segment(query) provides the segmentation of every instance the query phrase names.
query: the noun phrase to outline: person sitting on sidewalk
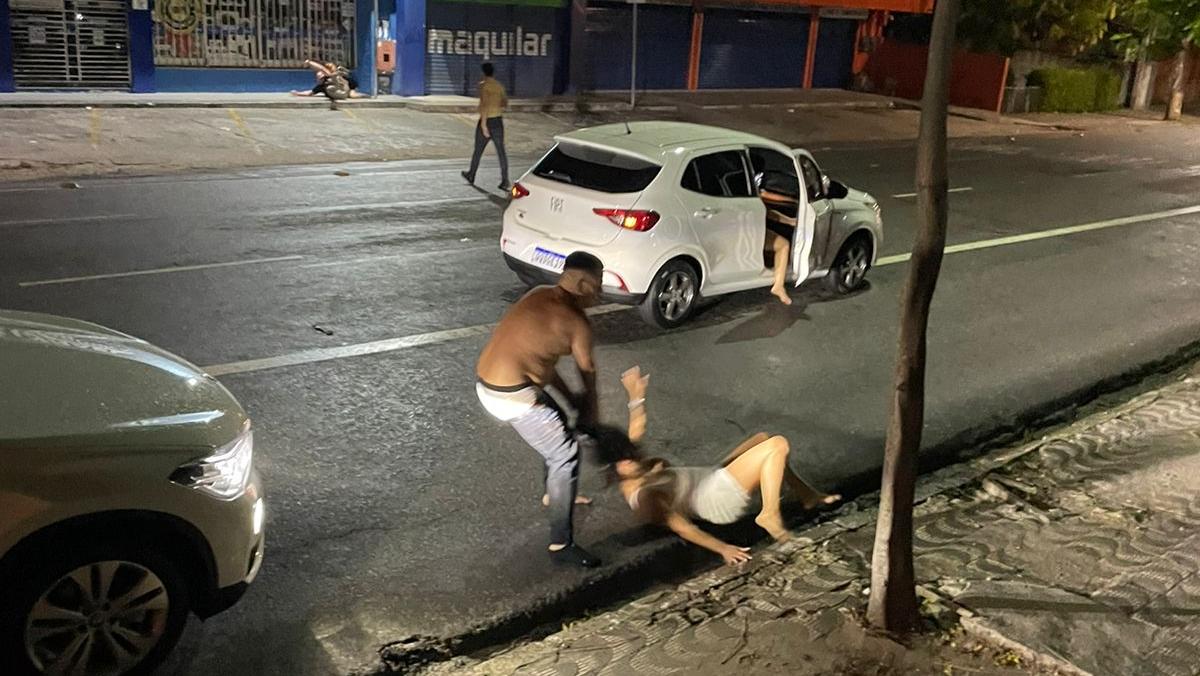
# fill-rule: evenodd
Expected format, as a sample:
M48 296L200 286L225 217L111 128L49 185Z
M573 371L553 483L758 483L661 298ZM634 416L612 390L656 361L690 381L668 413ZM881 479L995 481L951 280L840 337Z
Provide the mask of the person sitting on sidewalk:
M607 456L610 479L619 482L620 490L633 511L645 520L666 526L684 539L720 555L727 564L733 565L750 560L749 549L726 543L698 528L691 520L697 518L716 524L730 524L749 513L753 491L761 492L762 508L754 521L779 542L791 537L783 522L780 505L782 486L786 483L808 509L837 502L842 496L820 493L804 482L788 465L789 443L784 437L759 433L742 442L716 467L673 467L661 458L644 458L637 448L647 427L644 406L648 378L636 366L621 376L629 399L628 437L614 436L611 430L596 435L600 447L597 453Z
M358 92L358 82L349 69L332 63L321 63L311 60L305 60L304 65L315 73L316 85L309 91L292 90L290 95L305 97L320 95L324 95L333 100L343 100L349 98L367 98L365 94Z

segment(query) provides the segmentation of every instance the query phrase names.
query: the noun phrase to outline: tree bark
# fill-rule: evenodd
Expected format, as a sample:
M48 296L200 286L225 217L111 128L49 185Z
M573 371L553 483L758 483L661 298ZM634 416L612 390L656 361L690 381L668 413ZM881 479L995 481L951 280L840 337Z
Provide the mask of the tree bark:
M1148 34L1143 40L1139 50L1135 70L1135 75L1130 104L1133 110L1145 111L1149 108L1152 93L1155 64L1149 59L1148 54L1151 38Z
M1184 96L1184 86L1190 43L1185 41L1175 61L1171 81L1171 90L1164 119L1168 121L1176 121L1181 119Z
M880 507L872 560L872 579L867 619L871 625L891 632L907 633L918 627L919 619L913 567L912 521L917 459L924 419L924 397L927 323L931 303L941 265L946 234L947 206L946 128L949 78L960 0L938 0L935 11L922 106L916 172L918 199L918 230L901 301L900 327L885 450Z

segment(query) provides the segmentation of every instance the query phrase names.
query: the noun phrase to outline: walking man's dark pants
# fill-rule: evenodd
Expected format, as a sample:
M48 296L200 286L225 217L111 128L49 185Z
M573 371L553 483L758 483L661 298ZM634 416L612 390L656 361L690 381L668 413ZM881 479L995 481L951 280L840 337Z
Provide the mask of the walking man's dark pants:
M475 145L470 167L465 177L468 181L473 182L483 153L489 141L494 142L501 170L501 186L509 186L508 168L504 138L504 126L502 117L487 118L486 123L491 138L485 137L479 124L475 124Z

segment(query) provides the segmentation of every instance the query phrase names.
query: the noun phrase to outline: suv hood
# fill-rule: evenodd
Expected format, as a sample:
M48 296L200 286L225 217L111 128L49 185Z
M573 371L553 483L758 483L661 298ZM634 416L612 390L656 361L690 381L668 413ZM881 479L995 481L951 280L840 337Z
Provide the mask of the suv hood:
M134 337L83 321L42 314L0 310L0 447L84 447L190 449L218 447L236 436L247 417L239 404L220 383L181 358Z

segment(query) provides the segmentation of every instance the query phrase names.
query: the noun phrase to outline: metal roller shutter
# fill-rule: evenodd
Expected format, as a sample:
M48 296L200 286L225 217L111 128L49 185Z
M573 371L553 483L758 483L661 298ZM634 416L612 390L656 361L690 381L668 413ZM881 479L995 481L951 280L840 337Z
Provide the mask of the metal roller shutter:
M10 5L15 85L17 89L129 89L130 83L127 11L124 0L11 0Z
M721 9L708 9L705 13L699 79L699 87L721 89L802 87L803 81L809 20L807 15L791 13Z
M691 37L691 11L690 7L641 4L638 9L638 88L644 90L685 89ZM598 90L625 90L629 89L632 42L632 8L628 3L589 3L586 27L587 53L590 81L587 88Z
M822 18L819 23L817 48L814 61L813 88L844 88L849 85L852 75L855 38L859 21L849 19L830 19Z
M496 78L506 87L510 96L542 96L554 93L556 71L562 50L561 10L554 8L431 1L426 11L427 49L425 67L426 90L430 94L475 95L481 78L480 65L488 60L496 66Z

